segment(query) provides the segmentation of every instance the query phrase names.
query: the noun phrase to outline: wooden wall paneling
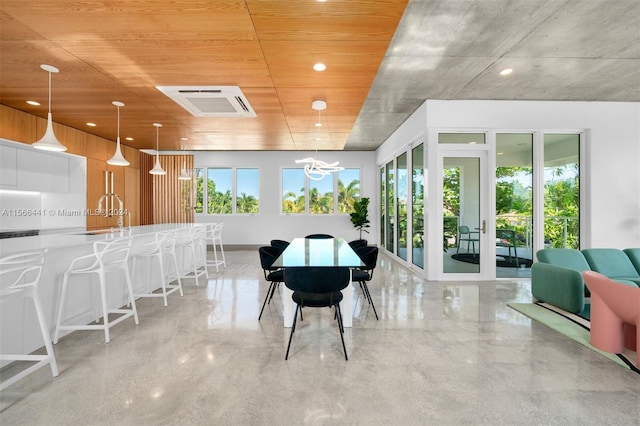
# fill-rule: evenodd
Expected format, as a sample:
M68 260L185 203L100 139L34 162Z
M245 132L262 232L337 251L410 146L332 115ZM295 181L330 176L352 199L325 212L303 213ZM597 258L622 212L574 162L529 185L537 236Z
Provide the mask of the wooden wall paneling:
M125 205L125 209L128 210L131 216L131 226L138 226L140 223L140 193L139 189L140 185L140 172L139 168L127 167L124 169L125 173L125 181L124 196L126 201Z
M60 142L67 147L66 153L78 155L86 157L87 133L70 127L54 123L54 133ZM38 127L40 130L40 123L44 121L46 129L46 120L38 120Z
M41 135L36 132L36 121L37 117L35 116L4 105L0 105L0 137L10 140L29 144L35 142L43 136L44 132Z
M86 154L87 158L91 158L99 160L105 161L112 157L115 150L115 143L111 142L106 139L94 135L88 134L86 144ZM112 148L110 144L113 144L113 148Z
M121 144L122 152L126 160L130 162L129 167L136 169L140 169L140 158L139 152L137 149Z
M140 225L146 225L153 224L154 204L153 176L148 172L153 168L154 156L147 154L143 152L139 152L140 176L139 204L140 210L139 218L140 222Z
M99 198L104 194L104 170L106 170L104 162L87 157L87 208L89 212L93 212L97 209ZM88 214L86 224L88 230L99 229L103 222L99 220L96 214Z
M178 179L180 174L184 159L182 155L160 155L160 162L163 168L168 173L160 176L153 176L153 217L154 223L173 223L194 222L193 210L189 207L188 196L184 191L190 188L188 184ZM193 165L193 158L191 155L190 164Z

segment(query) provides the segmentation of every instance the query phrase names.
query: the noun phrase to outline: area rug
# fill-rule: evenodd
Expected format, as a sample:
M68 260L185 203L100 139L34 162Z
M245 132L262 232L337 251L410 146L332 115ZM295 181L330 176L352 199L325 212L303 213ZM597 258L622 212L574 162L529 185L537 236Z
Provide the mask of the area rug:
M615 354L599 350L590 344L590 334L589 321L581 317L559 309L548 304L526 303L508 303L508 306L526 316L543 324L585 346L607 358L615 362L619 365L640 374L640 370L635 365L630 356L623 354Z
M496 257L496 266L500 267L513 268L522 267L526 268L530 268L532 264L532 260L524 258L518 257L518 262L516 265L515 256L510 259L506 256L505 257L498 255ZM453 254L452 258L461 262L477 264L479 263L479 255L470 253L461 253L457 254Z

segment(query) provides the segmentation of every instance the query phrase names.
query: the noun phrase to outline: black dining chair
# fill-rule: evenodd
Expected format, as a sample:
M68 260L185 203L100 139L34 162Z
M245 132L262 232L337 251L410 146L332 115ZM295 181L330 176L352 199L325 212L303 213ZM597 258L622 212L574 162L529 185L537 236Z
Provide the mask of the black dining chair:
M283 282L284 276L284 270L283 269L272 266L276 259L279 257L283 250L270 246L264 246L259 248L259 256L265 279L269 284L269 288L266 294L258 319L260 320L265 307L271 300L279 283Z
M343 349L346 361L348 357L343 335L344 329L339 303L344 299L341 290L345 289L350 283L351 275L349 268L343 267L289 267L284 270L284 284L293 291L292 299L296 304L296 308L285 357L287 361L291 345L292 338L296 328L298 310L307 307L320 308L325 307L334 308Z
M327 234L310 234L306 236L305 237L305 238L310 239L328 239L335 238L331 235Z
M365 265L357 269L354 269L352 275L352 280L355 282L359 282L361 289L367 300L371 306L377 321L379 318L375 306L371 297L367 283L372 280L375 267L376 267L379 249L374 246L367 246L354 249Z
M288 247L290 243L287 241L278 239L274 239L270 241L270 245L273 247L275 247L282 250L283 251Z
M365 247L368 245L368 241L364 239L356 239L358 240L353 240L348 242L349 246L354 250L361 247Z

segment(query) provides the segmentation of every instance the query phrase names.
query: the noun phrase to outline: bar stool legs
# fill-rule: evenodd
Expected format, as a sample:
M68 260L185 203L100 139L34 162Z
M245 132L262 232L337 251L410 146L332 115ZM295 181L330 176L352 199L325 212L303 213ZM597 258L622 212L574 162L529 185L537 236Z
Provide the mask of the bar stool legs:
M215 266L217 272L219 272L219 266L222 266L226 268L226 261L221 236L223 225L223 223L214 223L208 225L206 235L205 244L205 250L209 243L213 244L212 245L214 258L213 260L207 260L207 266ZM219 260L218 253L218 248L220 252L220 258Z
M117 240L107 241L99 241L94 244L94 253L89 255L79 257L73 260L70 266L64 274L61 297L58 311L53 343L57 345L61 330L104 330L105 343L110 343L110 328L130 317L134 318L135 324L139 324L128 265L128 256L132 238L122 238ZM62 324L62 317L68 289L69 277L73 275L85 275L88 274L98 274L101 301L102 319L103 324L99 324L99 319L93 324ZM107 301L107 291L106 272L123 271L128 294L129 305L132 308L109 309ZM121 315L113 320L109 320L109 314L116 314Z
M167 232L156 234L156 241L143 246L138 254L133 258L132 274L135 278L136 267L138 259L147 258L151 260L155 258L158 262L162 293L157 293L151 292L134 294L134 297L163 297L164 302L164 306L168 306L168 301L167 296L178 290L183 297L183 290L180 276L180 272L175 251L176 237L174 232ZM165 270L165 258L169 258L176 273L176 278L177 284L171 284L172 280L170 275Z
M3 300L26 297L33 301L45 348L46 354L42 355L20 354L0 354L0 361L21 361L34 362L34 364L7 379L0 384L0 391L15 383L26 376L48 364L51 369L52 376L57 377L59 373L49 331L49 326L46 321L43 309L38 294L38 285L46 251L27 253L10 256L0 259L0 298Z

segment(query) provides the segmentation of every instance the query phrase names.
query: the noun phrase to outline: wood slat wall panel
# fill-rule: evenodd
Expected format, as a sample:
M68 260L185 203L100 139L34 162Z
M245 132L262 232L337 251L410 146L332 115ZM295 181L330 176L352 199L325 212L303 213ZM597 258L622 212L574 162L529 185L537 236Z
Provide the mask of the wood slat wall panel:
M37 131L36 122L37 117L0 104L0 137L10 140L25 143L32 143L39 139Z
M194 223L194 215L192 203L193 181L182 181L178 180L184 160L188 171L193 168L193 155L184 156L180 155L160 155L160 162L167 175L156 175L152 176L153 182L153 223Z
M141 151L139 155L140 173L140 195L139 199L140 211L140 225L148 225L154 223L154 206L153 176L147 172L153 168L154 161L154 157Z

